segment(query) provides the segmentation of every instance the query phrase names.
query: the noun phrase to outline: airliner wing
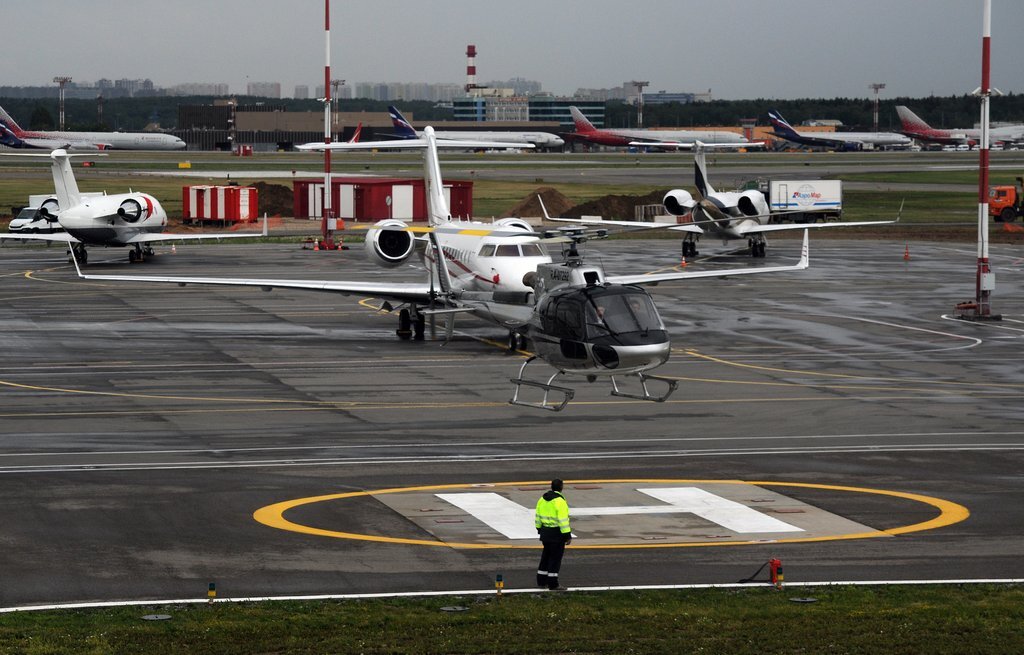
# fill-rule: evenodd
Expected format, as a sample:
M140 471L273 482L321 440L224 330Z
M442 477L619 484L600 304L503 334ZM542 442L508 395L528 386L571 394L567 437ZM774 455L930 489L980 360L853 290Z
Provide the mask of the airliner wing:
M630 146L639 147L654 147L670 149L685 150L693 149L697 145L696 141L692 142L672 141L658 141L636 140L629 143ZM764 142L741 142L703 143L699 144L704 148L729 149L752 148L764 147Z
M48 150L67 149L73 146L71 142L64 140L60 140L36 138L26 138L18 137L24 144L33 148L36 148Z
M606 281L611 283L641 285L655 285L661 282L689 279L716 277L728 277L739 275L770 273L802 270L809 267L809 232L805 230L802 244L801 257L798 263L790 266L757 267L728 270L700 271L679 271L670 273L656 274L606 276Z

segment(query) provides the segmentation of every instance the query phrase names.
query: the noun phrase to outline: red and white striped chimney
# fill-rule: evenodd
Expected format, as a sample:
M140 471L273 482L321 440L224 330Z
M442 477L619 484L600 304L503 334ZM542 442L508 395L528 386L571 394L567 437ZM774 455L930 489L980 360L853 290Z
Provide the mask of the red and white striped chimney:
M469 93L472 89L477 88L476 79L476 69L475 62L476 50L475 45L471 44L467 46L466 57L467 55L467 83L465 87L466 92Z

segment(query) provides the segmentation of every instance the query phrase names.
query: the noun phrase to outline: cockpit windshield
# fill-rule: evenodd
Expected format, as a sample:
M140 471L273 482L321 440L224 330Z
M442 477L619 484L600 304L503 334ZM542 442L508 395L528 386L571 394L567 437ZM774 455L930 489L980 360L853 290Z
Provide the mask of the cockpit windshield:
M664 328L651 298L643 291L629 291L611 294L605 293L588 293L585 309L587 317L587 334L589 338L635 332L643 333L652 330L663 330Z
M479 256L484 257L546 257L547 253L541 243L527 243L517 244L484 244L479 251Z

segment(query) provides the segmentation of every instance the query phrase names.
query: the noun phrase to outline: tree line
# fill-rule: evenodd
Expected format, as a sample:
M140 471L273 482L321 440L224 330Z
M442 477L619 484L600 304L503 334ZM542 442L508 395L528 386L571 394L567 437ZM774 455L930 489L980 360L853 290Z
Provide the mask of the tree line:
M851 129L872 129L873 100L865 98L783 100L767 99L737 100L720 100L698 103L647 104L644 108L644 127L661 127L736 126L744 119L755 119L759 125L767 125L767 111L777 109L791 124L798 125L807 119L834 119ZM96 100L70 99L65 100L65 129L78 131L107 130L138 131L155 122L165 130L177 127L179 105L213 104L213 97L159 97L104 99L101 121ZM969 95L944 97L881 99L879 106L879 128L885 132L900 127L895 110L896 105L906 105L934 127L961 128L974 126L979 120L980 99ZM56 130L57 99L23 98L0 98L0 105L25 129ZM991 104L991 121L1024 123L1024 94L1010 94L993 98ZM416 121L452 120L452 108L429 101L393 101L402 111L414 114ZM637 123L637 108L616 100L606 104L605 127L635 127ZM288 111L322 111L322 103L316 100L261 98L239 96L235 99L242 105L262 103L284 107ZM337 101L337 110L345 112L384 112L391 102L366 99L346 99Z

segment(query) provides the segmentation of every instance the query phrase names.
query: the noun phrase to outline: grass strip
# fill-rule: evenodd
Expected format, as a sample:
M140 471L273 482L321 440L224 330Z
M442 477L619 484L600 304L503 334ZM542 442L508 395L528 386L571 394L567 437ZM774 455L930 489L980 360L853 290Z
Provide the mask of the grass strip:
M502 596L315 602L220 603L210 606L141 607L14 613L0 616L0 653L38 654L203 653L233 654L380 653L711 653L751 654L780 653L935 653L1024 653L1024 587L1009 585L909 586L714 590L523 594ZM165 621L143 621L142 615L168 613L172 618ZM444 606L464 606L466 611L442 611ZM817 603L792 602L811 595Z

